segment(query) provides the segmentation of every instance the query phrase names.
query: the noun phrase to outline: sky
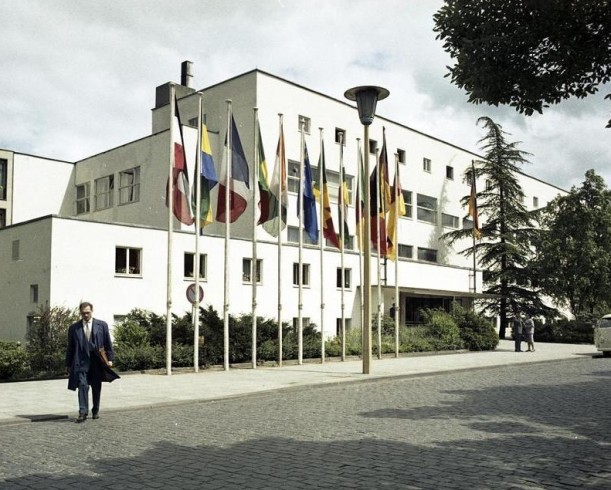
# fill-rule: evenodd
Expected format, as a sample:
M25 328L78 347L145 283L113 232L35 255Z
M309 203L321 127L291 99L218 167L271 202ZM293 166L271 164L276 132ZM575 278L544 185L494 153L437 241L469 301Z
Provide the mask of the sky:
M185 60L193 61L193 88L201 89L256 68L340 100L347 89L359 85L379 85L390 90L390 97L378 104L377 114L481 155L479 140L486 134L476 119L486 115L502 126L509 141L521 142L518 148L531 154L523 172L566 190L582 184L586 170L593 169L611 186L611 129L604 129L611 112L611 102L603 100L611 87L585 99L571 99L544 110L543 115L524 116L511 108L469 104L465 93L444 77L453 63L433 31L433 15L444 3L439 0L122 0L84 1L72 0L7 0L0 2L2 41L0 45L0 148L73 162L150 134L155 87L170 81L180 82L180 63Z

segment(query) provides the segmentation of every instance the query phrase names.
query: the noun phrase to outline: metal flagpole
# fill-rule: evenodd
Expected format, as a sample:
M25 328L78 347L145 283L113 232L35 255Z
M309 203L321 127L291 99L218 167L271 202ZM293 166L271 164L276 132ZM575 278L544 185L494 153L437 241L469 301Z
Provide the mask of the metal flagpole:
M321 348L321 363L325 363L325 346L324 323L324 310L325 306L324 299L324 267L323 263L324 247L324 231L320 235L320 316ZM324 153L323 128L319 126L321 161L320 159L319 172L319 188L320 210L320 214L321 232L324 228L324 201L323 164L325 156Z
M476 194L473 197L473 214L472 218L473 222L472 238L473 250L473 285L474 299L477 292L476 283L476 219L476 215L478 212L476 202ZM476 177L475 172L474 160L472 160L472 189L476 189L475 181ZM472 306L474 311L475 301L472 301Z
M278 218L277 257L278 289L277 293L278 297L278 315L277 319L278 333L278 365L282 367L283 359L283 339L282 316L282 248L281 244L282 240L282 228L281 230L282 216L283 188L283 180L285 176L285 172L284 163L285 155L283 131L283 114L279 113L279 135L278 160L277 164L281 167L278 170L279 179L278 177Z
M227 129L226 168L225 191L225 237L224 250L225 254L224 273L224 328L223 332L224 344L224 371L229 370L229 258L230 248L229 244L230 230L230 222L229 218L230 212L230 189L229 185L231 176L232 166L232 127L231 123L232 111L231 100L226 100L227 106Z
M344 191L345 171L343 161L343 133L339 133L340 155L340 184L338 196L338 201L341 194L341 206L339 207L340 233L340 259L341 281L341 330L342 346L341 361L345 360L345 285L345 267L344 262L345 232L344 226L345 220L345 215L344 211L347 204L345 201ZM323 276L321 272L321 279Z
M364 320L363 282L364 278L363 265L363 252L365 236L365 232L360 222L356 225L360 227L359 240L359 283L361 287L361 292L359 301L360 305L359 309L361 326L363 333L365 329ZM358 167L357 171L358 181L357 186L359 190L356 197L358 201L355 204L355 208L359 205L359 212L361 216L361 221L365 220L363 215L364 210L360 208L361 193L364 193L364 189L362 189L363 175L362 163L361 161L362 155L360 142L360 138L357 138L357 163ZM342 348L343 355L345 358L345 340L344 338Z
M380 176L381 172L381 166L379 160L378 148L376 147L375 156L376 154L376 185L377 193L376 205L377 241L377 252L376 256L377 260L377 332L378 345L377 354L378 359L382 359L381 340L381 322L382 318L381 283L381 240L380 217L380 209L382 201Z
M168 183L168 193L167 197L168 207L168 226L167 249L167 300L166 323L166 373L169 377L172 373L171 365L172 355L172 257L173 223L173 195L174 191L173 180L173 176L175 164L174 139L173 129L175 113L175 88L172 84L170 87L170 123L169 136L170 158L170 165Z
M299 237L298 260L298 364L302 366L303 360L303 335L302 312L303 264L302 266L303 236L303 216L304 212L303 208L304 190L304 147L305 143L304 134L304 122L302 119L300 122L300 170L300 182L299 180L300 191L298 195L299 217Z
M258 186L258 178L260 161L259 154L259 139L258 110L255 106L254 110L254 160L255 164L253 170L253 231L252 252L251 271L250 271L252 283L252 368L256 370L257 356L257 235L257 222L255 208L256 210L256 198Z
M196 154L196 169L194 183L196 190L195 248L194 265L195 289L195 296L193 317L194 331L194 371L199 372L199 310L200 306L199 299L199 273L200 267L199 240L201 225L201 176L202 160L201 156L202 150L202 114L203 96L200 91L198 94L199 98L198 103L199 107L198 114L198 140Z
M400 186L399 177L398 153L395 153L395 177L397 186L393 190L394 194L394 201L395 211L394 215L395 222L394 224L395 234L393 246L395 247L394 253L395 257L395 268L394 272L395 278L395 295L394 310L395 332L395 357L399 358L400 342L399 336L400 330L400 306L399 289L398 262L399 256L398 252L399 246L399 231L398 227L399 223L399 211L400 197L398 191L398 187Z

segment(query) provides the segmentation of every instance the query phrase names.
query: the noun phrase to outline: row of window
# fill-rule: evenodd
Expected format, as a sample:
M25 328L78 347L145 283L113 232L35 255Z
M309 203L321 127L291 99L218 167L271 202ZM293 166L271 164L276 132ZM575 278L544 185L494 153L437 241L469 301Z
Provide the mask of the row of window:
M119 205L127 204L139 201L140 193L140 166L119 172L118 187L119 201ZM114 205L115 193L115 176L112 174L94 180L93 206L93 210L97 211L110 208ZM90 181L76 186L76 214L89 213L92 209L91 188Z

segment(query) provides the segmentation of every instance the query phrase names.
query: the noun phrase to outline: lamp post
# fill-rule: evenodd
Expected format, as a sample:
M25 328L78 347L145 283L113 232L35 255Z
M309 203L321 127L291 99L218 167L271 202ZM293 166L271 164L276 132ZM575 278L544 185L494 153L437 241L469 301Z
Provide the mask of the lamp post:
M344 95L348 100L356 101L360 120L364 127L364 172L366 178L364 188L364 195L365 204L364 215L365 223L363 253L364 257L363 282L362 288L363 294L364 325L362 325L362 352L363 374L370 374L372 358L371 341L372 328L371 323L371 277L370 273L371 261L371 216L370 189L368 180L370 175L369 162L369 126L374 120L377 101L385 99L389 94L389 90L376 86L359 86L346 91Z

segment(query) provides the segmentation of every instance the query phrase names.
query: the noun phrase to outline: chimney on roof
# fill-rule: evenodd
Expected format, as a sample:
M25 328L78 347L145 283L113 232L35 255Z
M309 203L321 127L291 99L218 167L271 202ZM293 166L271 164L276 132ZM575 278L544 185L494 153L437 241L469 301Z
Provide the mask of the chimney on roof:
M193 76L192 73L192 69L193 63L190 61L183 61L181 65L181 85L190 88Z

